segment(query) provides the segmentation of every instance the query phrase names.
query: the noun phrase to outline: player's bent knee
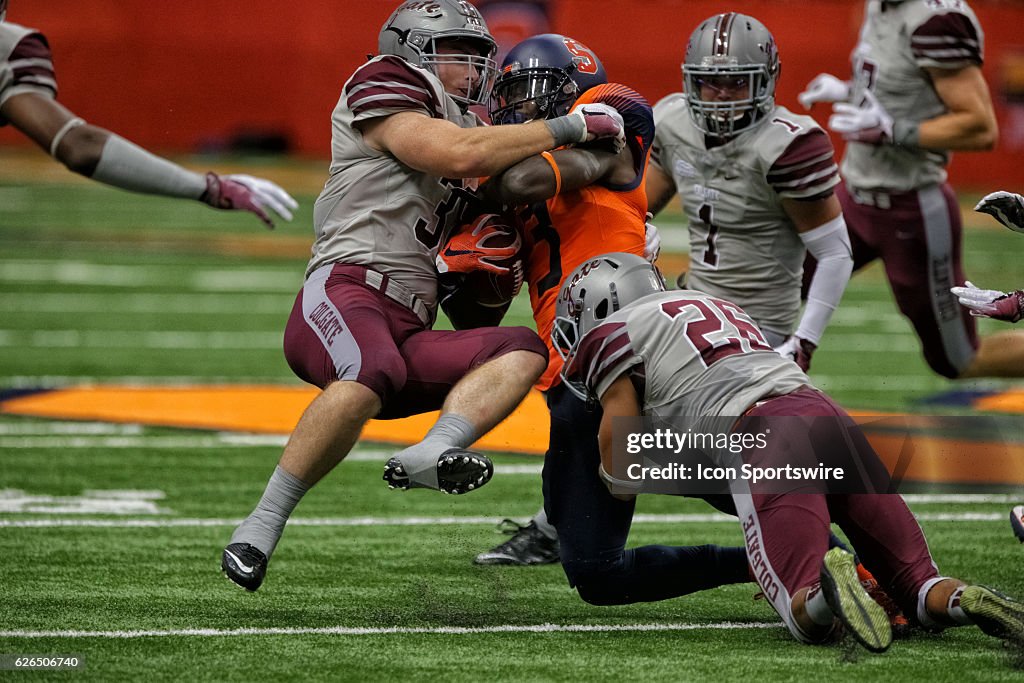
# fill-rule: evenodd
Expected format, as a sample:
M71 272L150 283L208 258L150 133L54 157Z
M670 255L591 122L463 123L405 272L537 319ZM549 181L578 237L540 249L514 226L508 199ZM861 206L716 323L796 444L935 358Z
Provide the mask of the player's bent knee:
M564 568L571 584L576 590L581 599L589 604L597 606L611 606L635 603L635 598L631 597L628 589L629 581L624 579L618 566L612 565L599 568L589 565L582 567L565 564Z
M388 401L405 387L408 371L405 360L396 353L377 358L373 366L360 368L357 372L350 372L348 376L340 379L352 379L376 393L383 405L387 405Z

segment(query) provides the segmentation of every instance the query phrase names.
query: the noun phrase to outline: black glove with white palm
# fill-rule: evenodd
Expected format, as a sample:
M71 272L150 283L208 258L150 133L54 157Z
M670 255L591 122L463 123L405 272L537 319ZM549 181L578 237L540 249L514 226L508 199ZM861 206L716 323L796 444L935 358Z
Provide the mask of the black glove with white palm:
M996 191L985 196L974 208L977 212L989 214L1006 227L1016 232L1024 233L1024 199L1021 195L1005 191Z

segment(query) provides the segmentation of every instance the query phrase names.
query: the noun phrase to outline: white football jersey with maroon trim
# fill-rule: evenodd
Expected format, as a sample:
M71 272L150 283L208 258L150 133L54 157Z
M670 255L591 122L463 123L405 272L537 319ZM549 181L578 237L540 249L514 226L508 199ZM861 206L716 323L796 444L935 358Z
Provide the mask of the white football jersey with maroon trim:
M406 111L416 112L432 118L443 118L465 128L484 125L474 113L463 113L433 74L393 56L378 56L360 67L346 83L332 117L332 157L330 175L314 207L315 241L306 276L327 263L362 264L384 273L403 284L433 312L437 303L437 275L434 263L437 250L448 232L462 223L468 193L476 188L477 179L447 180L431 176L406 166L388 153L379 152L366 145L357 126L359 122Z
M617 378L629 373L635 385L642 388L643 415L654 417L682 416L701 417L738 416L757 401L767 396L787 394L811 382L794 362L783 358L772 350L751 318L738 305L692 290L680 290L652 294L610 316L583 337L567 371L571 378L580 378L599 399Z
M871 89L881 104L895 120L919 122L944 114L946 110L925 69L961 69L970 66L980 66L983 61L984 37L981 26L969 5L962 0L910 0L897 4L884 4L879 0L869 0L859 42L852 55L854 86L851 101L859 102L865 89ZM946 181L950 153L891 145L874 145L853 142L848 144L842 165L843 176L851 187L868 190L909 191Z
M0 22L0 107L13 95L29 92L54 99L57 94L57 84L49 46L44 36L36 30L7 22ZM0 127L8 122L0 117Z
M800 288L805 248L782 205L783 199L815 199L829 196L840 179L832 145L826 133L809 117L795 114L780 105L760 124L723 144L708 148L704 135L693 123L683 95L673 94L660 101L654 109L656 130L652 161L673 179L689 222L690 262L687 285L741 305L760 326L786 337L795 330L800 310Z

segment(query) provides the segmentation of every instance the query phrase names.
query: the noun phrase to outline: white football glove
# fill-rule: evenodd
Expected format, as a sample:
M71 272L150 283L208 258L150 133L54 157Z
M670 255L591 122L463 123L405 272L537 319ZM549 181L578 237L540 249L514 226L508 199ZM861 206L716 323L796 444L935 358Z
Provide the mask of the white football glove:
M850 97L851 87L849 81L843 81L831 74L821 73L809 82L805 90L798 95L797 99L804 108L810 110L814 104L821 102L831 103L845 101Z
M273 222L264 207L268 207L286 220L291 221L293 217L291 210L298 207L298 203L283 189L271 181L243 174L238 174L221 176L209 171L205 177L207 189L198 199L215 208L226 210L240 210L252 212L271 230L274 226Z
M960 304L969 309L972 316L979 317L986 317L1008 322L1018 322L1024 313L1024 292L1018 291L1007 293L997 290L980 289L968 280L963 287L953 287L949 290L958 298Z
M655 262L660 254L661 244L661 240L659 232L656 226L650 222L653 218L653 214L647 212L645 227L645 246L644 255L645 259L651 263Z
M293 217L292 209L298 209L298 203L289 193L273 182L265 179L243 174L233 174L222 177L237 182L245 186L252 192L254 200L262 206L267 206L287 221L291 221Z
M578 104L566 117L570 118L576 117L583 122L580 138L576 142L582 143L599 139L608 139L613 141L615 154L619 152L625 147L625 127L623 119L618 110L609 105L601 103Z
M1004 191L997 191L987 195L974 207L975 211L989 214L1006 227L1016 232L1024 233L1024 199L1021 195Z
M791 335L780 345L772 349L782 357L794 362L805 372L809 371L813 354L817 347L814 343L800 338L795 335Z
M833 105L833 112L828 121L829 129L840 134L845 140L875 144L893 143L893 119L879 102L874 94L869 90L865 90L864 103L860 106L846 103L837 103Z

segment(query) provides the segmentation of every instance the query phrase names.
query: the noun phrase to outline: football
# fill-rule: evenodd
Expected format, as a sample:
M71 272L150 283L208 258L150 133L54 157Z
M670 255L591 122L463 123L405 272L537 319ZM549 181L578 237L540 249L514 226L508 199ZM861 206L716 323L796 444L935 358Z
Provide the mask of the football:
M518 294L524 279L523 240L520 225L515 216L484 214L456 231L439 252L437 262L439 272L464 273L460 286L461 294L486 307L500 307L508 303Z

